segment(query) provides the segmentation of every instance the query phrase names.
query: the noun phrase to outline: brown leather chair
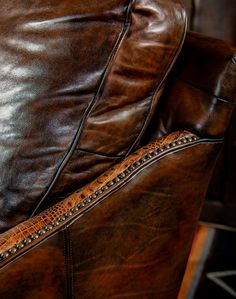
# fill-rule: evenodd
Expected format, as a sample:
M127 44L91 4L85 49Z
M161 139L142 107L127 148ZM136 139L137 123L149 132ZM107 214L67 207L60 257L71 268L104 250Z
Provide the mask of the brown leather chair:
M9 299L71 299L146 298L171 299L177 297L198 218L212 172L235 101L235 46L229 43L195 34L188 34L186 38L186 18L184 10L178 0L122 0L84 1L80 0L22 1L1 1L0 52L0 87L1 91L0 108L0 144L1 148L0 161L0 298Z

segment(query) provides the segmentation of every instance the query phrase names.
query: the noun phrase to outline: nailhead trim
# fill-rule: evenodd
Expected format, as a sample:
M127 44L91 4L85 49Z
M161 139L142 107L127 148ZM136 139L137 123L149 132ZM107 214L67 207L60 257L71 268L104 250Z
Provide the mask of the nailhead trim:
M149 150L151 151L137 161L128 166L124 171L118 174L116 178L108 182L98 190L85 199L67 212L57 218L52 222L48 225L33 234L24 240L0 255L0 262L5 260L17 252L18 252L41 236L45 235L49 231L58 226L62 223L69 217L73 215L95 199L100 195L125 178L125 177L131 173L147 161L151 159L161 153L168 150L180 145L193 142L198 140L199 138L195 136L191 137L185 137L172 142L157 149Z

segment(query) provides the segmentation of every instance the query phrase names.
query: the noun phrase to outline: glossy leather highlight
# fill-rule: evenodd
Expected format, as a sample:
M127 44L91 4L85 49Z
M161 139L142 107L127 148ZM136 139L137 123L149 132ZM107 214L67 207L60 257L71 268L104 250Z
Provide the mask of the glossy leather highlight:
M161 93L160 87L183 41L186 21L184 11L178 2L173 0L165 1L139 0L135 1L119 0L92 1L51 1L42 3L35 0L25 3L18 1L1 1L0 54L1 58L0 87L1 94L0 109L1 116L0 121L1 134L0 139L1 154L0 165L1 170L0 177L0 231L3 231L38 212L38 210L52 204L62 196L74 190L74 177L80 180L79 174L86 161L78 153L79 149L96 154L88 162L88 166L96 163L99 154L111 156L124 155L130 149L149 121L150 116ZM77 188L109 167L111 162L108 158L105 163L101 165L96 173L91 173L86 176L86 180L76 181ZM69 169L65 168L71 159L78 162L72 168L77 172L67 176ZM70 191L62 188L71 184ZM58 184L53 188L59 178Z
M0 83L1 99L0 103L1 111L0 126L1 130L0 143L1 150L0 167L3 171L0 174L0 231L4 230L29 217L45 195L55 180L67 158L71 153L75 137L87 110L91 105L111 52L123 29L126 19L128 0L114 0L110 1L97 2L93 5L87 1L54 1L44 2L32 1L28 2L16 1L0 2L2 8L0 14L1 23L0 32L0 54L1 60Z
M63 289L67 292L66 298L107 299L127 296L137 299L146 298L175 299L178 293L197 221L217 152L221 143L208 140L199 140L192 143L168 150L166 154L152 157L131 175L124 179L117 189L115 183L107 193L98 198L98 202L92 203L72 220L66 220L64 225L60 226L56 235L48 233L40 240L44 246L46 255L51 243L57 236L63 245L63 235L66 235L65 253L66 284ZM195 137L191 134L183 132L175 134L162 140L141 149L92 183L60 204L61 208L50 209L24 223L1 236L1 250L10 239L5 237L9 234L13 240L18 241L17 232L24 235L43 224L49 219L57 219L58 214L72 207L75 202L85 198L92 190L96 190L96 186L104 184L125 167L131 167L133 162L145 157L145 153L156 149L160 146L165 147L171 142L177 142L178 138ZM15 286L14 269L20 264L21 269L31 258L32 254L39 255L37 247L33 248L30 243L24 255L13 261L0 270L0 281L4 284L5 279L12 281ZM0 291L1 296L5 290L4 286ZM32 295L23 299L34 299ZM11 298L9 294L5 293L7 299ZM45 298L51 298L49 293Z
M197 33L188 33L182 50L178 60L172 71L163 95L157 106L156 112L141 144L144 144L161 137L175 130L186 129L202 137L211 138L220 138L224 137L232 113L235 107L236 99L236 65L234 60L236 48L234 44L205 36Z

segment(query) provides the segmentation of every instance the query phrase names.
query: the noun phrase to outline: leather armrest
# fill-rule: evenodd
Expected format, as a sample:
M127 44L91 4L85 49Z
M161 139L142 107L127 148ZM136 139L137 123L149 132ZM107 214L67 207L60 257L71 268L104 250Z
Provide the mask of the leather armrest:
M165 92L162 97L157 108L157 111L148 131L150 135L146 137L146 141L153 140L171 132L175 130L179 130L184 128L202 137L213 138L219 138L223 137L231 117L232 112L235 106L236 96L236 46L229 42L209 37L193 32L187 34L186 40L181 53L166 86Z
M231 102L236 102L236 45L231 42L209 37L195 32L191 32L187 34L184 46L180 57L175 69L175 75L181 80L211 94L220 99Z
M186 131L180 131L167 136L142 148L83 188L49 209L0 235L0 279L2 283L0 290L0 295L9 294L20 281L19 272L24 273L24 289L32 288L32 278L29 269L29 265L34 265L34 271L44 274L43 282L37 280L34 285L40 284L40 290L46 289L42 285L46 280L45 275L45 261L42 256L47 257L47 266L51 272L50 276L55 275L62 277L60 281L64 281L63 276L65 266L69 274L73 272L75 282L73 291L79 296L89 298L112 298L118 292L120 296L132 292L138 293L137 298L148 297L147 293L154 298L176 298L191 245L193 235L198 219L201 207L217 153L222 140L212 140L200 139L195 135ZM62 293L65 286L57 286L54 282L53 287L62 287ZM102 282L106 282L109 287L104 288Z

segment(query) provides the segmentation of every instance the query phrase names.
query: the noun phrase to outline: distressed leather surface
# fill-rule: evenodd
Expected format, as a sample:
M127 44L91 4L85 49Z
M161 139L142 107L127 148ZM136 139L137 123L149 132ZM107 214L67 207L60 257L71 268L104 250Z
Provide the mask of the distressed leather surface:
M0 0L2 7L0 50L3 68L0 72L0 86L3 96L0 101L0 124L3 133L0 137L1 154L0 158L4 171L0 173L1 190L0 215L2 231L18 223L15 227L0 235L1 253L7 252L18 244L24 242L23 250L10 251L12 255L1 261L0 280L0 297L7 299L19 298L26 299L44 298L49 299L96 298L169 299L176 298L189 252L193 234L219 147L213 138L222 137L233 107L233 83L234 70L231 47L225 44L214 53L214 45L203 38L205 45L193 49L198 40L195 35L190 38L160 101L164 86L163 82L178 52L184 32L184 14L178 1L95 1L48 1L43 3L35 0L30 2L14 1L4 2ZM192 145L182 145L176 150L166 147L171 142L190 134L185 132L174 134L143 148L131 156L130 152L144 142L143 135L149 140L183 127L211 139L194 141ZM117 172L123 171L151 149L158 148L164 146L167 154L149 158L149 162L136 166L135 171L128 175L123 183L117 180ZM76 204L80 204L104 184L110 184L111 180L116 183L102 195L98 193L94 201L90 201L77 212L59 221L62 213L66 213ZM69 190L63 189L68 184L77 190L94 176L97 180L50 208L25 222L21 221L51 204ZM128 158L97 179L98 174L127 155ZM215 63L216 70L207 84L204 76L213 68ZM55 220L59 222L55 229L48 226ZM82 44L86 33L87 43ZM42 235L34 236L41 229ZM96 9L91 5L96 2Z
M66 276L67 274L65 270L65 243L66 241L62 233L58 233L57 235L53 236L48 240L35 248L12 265L6 270L2 271L0 279L1 285L0 290L1 298L10 299L68 299L66 292Z
M191 32L186 35L186 39L183 48L176 64L172 71L164 93L158 104L155 114L143 139L141 144L144 144L171 132L174 130L186 129L202 137L213 138L223 138L231 118L232 113L235 107L236 99L236 63L235 59L236 55L236 47L234 44L205 36L200 34Z
M0 90L1 94L0 105L0 231L6 230L37 212L39 208L52 204L56 195L71 191L105 170L120 157L128 153L143 134L153 112L162 90L161 85L175 58L183 40L185 29L185 14L178 0L129 0L78 1L73 0L27 1L0 1ZM92 164L97 166L85 171L85 175L80 175L83 169L88 169ZM71 190L63 190L67 185L71 185Z
M225 141L216 165L208 190L200 219L216 227L221 227L235 229L236 227L236 183L235 185L236 177L235 169L236 167L236 110L234 110L231 121L226 132ZM235 0L184 0L183 3L189 7L189 16L190 29L196 31L201 32L209 36L231 41L235 43L236 39L236 5ZM220 40L218 43L214 43L215 47L211 47L211 51L219 51L222 46ZM193 45L196 47L198 43L196 39ZM188 6L192 3L192 7ZM234 50L234 54L236 54L236 50ZM236 82L236 77L233 81Z
M111 188L101 201L85 210L72 221L66 221L60 228L56 235L45 234L42 243L9 264L0 270L0 279L1 283L0 294L6 299L10 299L19 294L18 298L27 299L36 299L39 294L43 294L45 299L55 298L56 291L61 292L58 298L70 299L75 298L91 299L114 298L151 299L155 298L166 299L176 299L189 252L194 231L202 203L220 143L208 140L198 140L190 144L184 144L180 147L169 149L165 155L151 159L137 170L132 177L126 178L119 188ZM19 236L26 236L36 228L59 215L63 211L68 210L75 202L79 202L97 186L114 177L114 174L122 170L151 150L168 144L180 138L195 136L186 132L175 134L141 149L92 183L56 206L31 219L15 228L1 235L1 250L11 242L19 241ZM56 243L55 251L47 265L53 278L57 274L59 278L56 284L51 280L47 281L49 289L54 287L54 292L44 292L40 287L34 298L34 292L37 288L46 265L40 261L48 256L53 248ZM36 260L34 273L38 273L39 277L35 281L29 278L27 269L22 281L32 289L32 293L27 291L21 292L18 273L19 269L24 270L34 259ZM65 266L66 279L63 285L63 296L60 282L63 277L61 264ZM65 258L60 254L63 243L64 247ZM56 260L58 271L54 268ZM28 250L33 247L30 243Z
M90 111L82 130L78 145L78 151L74 153L61 174L50 195L49 201L54 202L59 196L72 191L83 185L112 165L111 157L117 157L116 161L128 154L136 147L140 139L146 132L147 126L151 119L163 90L163 82L171 68L183 41L185 30L185 14L178 1L172 1L135 0L130 11L130 25L113 60L110 64L105 75L104 80L98 92L99 98ZM100 162L95 155L88 157L90 164L96 164L97 169L86 166L86 171L81 173L80 169L84 166L83 159L78 159L83 155L87 156L95 152L107 161L106 165Z
M115 166L111 168L86 186L71 195L55 205L30 219L25 221L10 229L4 233L0 234L0 254L10 249L23 241L44 228L45 226L49 225L64 214L70 211L70 209L76 206L88 197L111 181L115 179L119 174L124 172L128 166L138 161L152 150L162 148L171 143L176 141L176 149L181 148L181 143L178 147L177 141L183 138L189 137L191 138L196 136L186 131L182 131L180 132L175 132L163 138L140 149ZM63 222L54 229L46 234L48 235L52 234L52 232L57 230L65 224ZM73 217L69 217L66 221L68 223L74 218L78 216L82 212L78 211ZM28 246L30 247L45 237L46 235L42 238L39 238L33 242ZM96 202L98 202L100 197L105 197L104 193L96 198ZM94 205L93 201L88 206ZM110 190L104 192L110 194ZM162 157L162 152L158 155ZM121 179L119 184L123 184Z
M142 299L176 299L182 279L191 246L193 235L198 221L199 213L219 147L215 144L200 144L167 156L148 167L138 175L128 184L114 194L69 228L68 233L71 237L71 250L67 252L72 255L71 264L73 271L71 278L74 297L78 299L81 293L87 299L121 298Z

